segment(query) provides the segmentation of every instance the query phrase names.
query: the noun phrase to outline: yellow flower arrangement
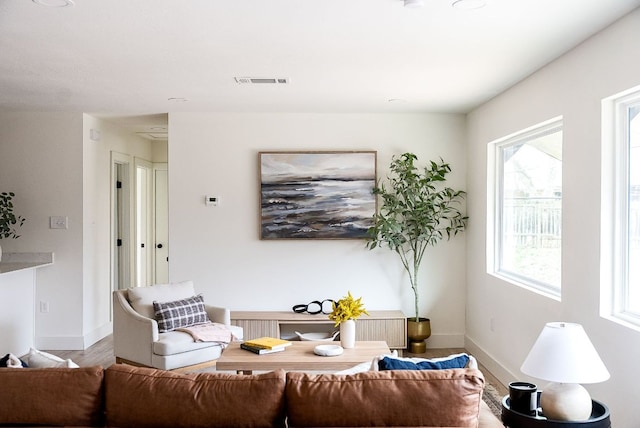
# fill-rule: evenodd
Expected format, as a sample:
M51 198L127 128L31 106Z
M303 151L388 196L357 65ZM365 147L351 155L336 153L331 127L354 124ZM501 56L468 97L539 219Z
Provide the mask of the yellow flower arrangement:
M334 321L336 327L342 322L350 319L355 320L363 314L369 315L362 302L362 297L355 300L349 291L348 295L337 301L332 303L333 310L328 316L330 320Z

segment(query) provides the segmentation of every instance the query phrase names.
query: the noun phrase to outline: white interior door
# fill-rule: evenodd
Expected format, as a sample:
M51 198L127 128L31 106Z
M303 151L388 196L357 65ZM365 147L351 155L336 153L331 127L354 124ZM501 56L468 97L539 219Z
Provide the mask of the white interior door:
M168 270L168 256L169 252L168 243L168 169L166 163L158 163L154 165L154 237L155 241L154 250L154 283L168 283L169 279Z
M136 234L135 245L136 251L135 255L136 277L136 286L142 287L153 284L151 259L152 251L148 248L151 244L151 231L152 195L152 165L150 162L137 158L135 160L136 182L136 214L135 218L136 224L135 232Z
M111 159L111 255L112 264L111 284L112 290L125 289L131 286L131 245L130 177L130 157L116 152L111 152Z

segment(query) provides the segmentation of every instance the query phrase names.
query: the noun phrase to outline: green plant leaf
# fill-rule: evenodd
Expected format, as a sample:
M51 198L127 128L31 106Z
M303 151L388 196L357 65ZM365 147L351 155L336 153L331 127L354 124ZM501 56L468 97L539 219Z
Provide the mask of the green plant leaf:
M410 283L415 299L415 318L419 317L418 311L419 305L418 271L427 246L434 246L444 238L449 239L465 229L468 218L459 210L466 195L464 191L442 186L451 170L450 165L441 159L437 162L432 160L424 168L419 168L414 164L418 159L414 153L404 153L398 157L394 156L390 164L390 173L386 184L380 180L372 192L381 198L382 203L374 217L374 225L368 230L366 247L370 250L380 247L385 247L392 250L398 254L405 269L409 275Z
M13 211L14 207L12 200L16 193L12 192L2 192L0 195L0 239L7 238L16 239L20 237L17 233L17 228L22 227L25 221L25 219L21 216L16 216Z

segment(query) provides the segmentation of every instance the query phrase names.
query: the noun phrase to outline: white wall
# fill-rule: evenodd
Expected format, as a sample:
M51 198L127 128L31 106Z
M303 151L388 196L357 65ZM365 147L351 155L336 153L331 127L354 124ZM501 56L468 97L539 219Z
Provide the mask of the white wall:
M131 156L130 177L135 177L133 170L134 158L138 157L147 161L152 158L152 142L137 136L109 122L84 114L83 148L83 171L84 227L83 252L84 256L83 273L84 292L83 297L84 338L81 346L82 350L111 332L111 232L111 152L113 151ZM100 132L100 141L92 141L89 134L92 129ZM61 349L55 341L48 349Z
M168 163L168 143L165 139L164 141L154 141L151 143L152 151L152 157L151 162L156 163Z
M545 323L552 321L569 321L582 323L612 375L608 382L587 386L593 397L603 401L611 408L613 425L623 427L637 426L640 415L636 400L640 376L637 363L640 359L640 334L599 317L599 279L601 99L640 84L640 59L637 42L640 38L640 9L631 14L509 90L468 115L468 211L473 224L467 233L467 347L483 357L488 366L506 382L526 378L518 369ZM559 115L564 115L563 172L563 227L562 302L555 301L506 283L486 274L486 163L487 143L501 137ZM493 317L495 329L491 331L490 324ZM544 381L529 379L537 382L543 387Z
M169 272L171 281L194 279L197 288L208 300L235 310L290 310L293 305L329 298L338 299L350 290L355 296L362 296L367 309L403 309L406 315L412 313L412 294L398 257L387 250L367 251L362 240L264 241L259 240L259 197L258 152L273 150L376 150L378 154L378 177L384 177L392 155L413 150L422 162L442 156L452 166L451 187L464 189L466 164L464 150L465 130L464 117L457 115L220 114L174 113L169 115ZM432 318L434 336L429 346L463 346L465 291L464 283L465 245L463 236L428 251L422 271L423 292L422 315ZM204 195L217 195L221 202L217 208L205 207Z
M3 250L17 252L55 252L55 265L36 270L37 281L36 302L49 301L50 313L36 312L36 345L41 337L58 336L63 343L68 343L66 339L81 336L83 327L82 316L83 293L82 284L82 265L83 261L82 240L83 227L82 172L82 113L1 113L0 118L0 190L16 192L15 202L16 212L27 219L21 230L21 238L14 240L2 240ZM68 230L49 230L49 216L68 216Z
M49 302L49 313L36 312L36 346L45 349L83 349L111 332L110 317L109 197L110 155L111 150L151 159L151 143L111 124L79 113L2 112L0 116L0 191L15 191L16 212L27 219L21 230L22 236L16 240L2 240L3 249L8 252L55 252L55 264L36 270L36 310L40 301ZM49 230L49 216L68 216L68 230ZM89 140L90 128L101 130L102 140L97 142Z

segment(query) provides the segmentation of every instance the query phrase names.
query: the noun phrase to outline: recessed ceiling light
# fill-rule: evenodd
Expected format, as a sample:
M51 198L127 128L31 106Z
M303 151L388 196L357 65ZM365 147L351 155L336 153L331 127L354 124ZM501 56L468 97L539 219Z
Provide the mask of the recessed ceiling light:
M478 9L483 7L486 6L486 0L457 0L452 3L452 7L459 9L469 10Z
M178 103L187 102L188 100L188 99L180 97L172 97L167 99L169 100L167 101Z
M36 4L48 7L55 7L59 8L68 7L74 6L75 4L73 0L31 0Z

